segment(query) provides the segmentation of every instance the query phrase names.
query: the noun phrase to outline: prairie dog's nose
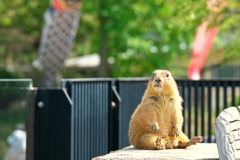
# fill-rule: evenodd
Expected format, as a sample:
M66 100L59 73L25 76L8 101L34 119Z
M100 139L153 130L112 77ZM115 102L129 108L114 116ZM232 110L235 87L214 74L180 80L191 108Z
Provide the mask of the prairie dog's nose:
M156 82L160 82L162 80L160 78L156 78L155 80Z

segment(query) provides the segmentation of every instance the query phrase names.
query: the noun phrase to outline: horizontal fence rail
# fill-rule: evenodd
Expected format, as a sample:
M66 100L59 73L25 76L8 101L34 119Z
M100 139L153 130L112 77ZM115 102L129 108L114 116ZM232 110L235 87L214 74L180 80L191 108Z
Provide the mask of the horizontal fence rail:
M30 79L0 79L0 87L1 89L6 88L19 88L17 89L26 88L32 88L33 86L32 80Z

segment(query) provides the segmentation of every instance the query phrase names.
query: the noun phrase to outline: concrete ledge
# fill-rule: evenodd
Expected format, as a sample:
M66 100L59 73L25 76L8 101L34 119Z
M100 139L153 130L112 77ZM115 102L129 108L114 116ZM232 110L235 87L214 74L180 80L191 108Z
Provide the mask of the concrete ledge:
M123 149L111 152L110 153L106 155L93 158L93 160L130 160L128 159L135 160L198 160L202 159L207 160L218 160L219 158L217 147L216 143L201 143L186 149L177 149L157 150L144 150L136 149L132 146L127 147Z

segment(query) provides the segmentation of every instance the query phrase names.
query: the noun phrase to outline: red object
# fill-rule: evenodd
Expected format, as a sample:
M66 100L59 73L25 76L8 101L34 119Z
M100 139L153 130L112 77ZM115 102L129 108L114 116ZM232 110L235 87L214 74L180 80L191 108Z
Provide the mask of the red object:
M217 33L217 27L213 27L208 29L208 23L206 22L204 23L198 27L194 42L194 43L191 55L192 57L191 61L189 65L188 71L188 75L189 79L195 80L199 80L200 78L200 73L205 62L210 51L211 50L214 39L216 37Z
M52 0L52 5L55 10L62 12L64 11L64 9L60 2L58 1L60 0Z
M214 39L216 37L218 28L216 26L208 29L208 22L206 21L198 27L197 32L195 38L193 49L191 54L192 58L188 69L188 75L189 79L195 80L199 80L200 78L200 73L205 62L210 51L211 50ZM216 13L220 12L226 5L228 3L224 0L220 1L214 0L208 0L207 2L207 6L211 11L212 13ZM209 17L210 21L211 19L211 14ZM219 16L218 19L221 19L221 16Z

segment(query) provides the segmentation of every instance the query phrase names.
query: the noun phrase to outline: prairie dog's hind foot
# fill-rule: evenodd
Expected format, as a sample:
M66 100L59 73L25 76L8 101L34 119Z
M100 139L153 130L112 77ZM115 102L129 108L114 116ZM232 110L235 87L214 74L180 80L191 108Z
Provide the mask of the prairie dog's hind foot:
M188 141L189 142L184 143L180 141L179 143L179 147L182 148L188 148L190 146L198 144L196 143L201 143L203 141L203 137L201 136L197 136L195 137L194 137Z
M198 136L194 137L191 139L190 140L188 143L191 145L196 145L197 143L201 143L203 141L203 137L201 136Z
M157 150L161 150L165 149L165 146L163 142L163 139L159 137L157 137L156 141L156 145L155 149Z

